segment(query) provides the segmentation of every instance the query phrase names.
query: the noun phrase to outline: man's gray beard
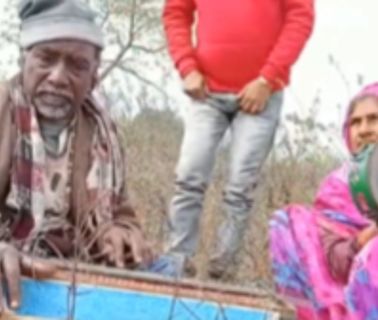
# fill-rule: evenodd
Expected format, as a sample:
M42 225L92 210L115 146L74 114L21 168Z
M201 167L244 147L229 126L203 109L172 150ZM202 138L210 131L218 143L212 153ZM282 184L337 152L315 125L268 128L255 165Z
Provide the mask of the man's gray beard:
M74 113L74 108L73 104L69 101L63 98L55 97L50 95L46 95L39 98L35 99L34 103L38 116L39 116L47 120L55 121L64 120L71 118Z
M42 105L36 105L36 110L38 115L48 120L53 120L55 121L64 120L68 118L72 117L74 107L70 104L66 104L58 107L54 106Z

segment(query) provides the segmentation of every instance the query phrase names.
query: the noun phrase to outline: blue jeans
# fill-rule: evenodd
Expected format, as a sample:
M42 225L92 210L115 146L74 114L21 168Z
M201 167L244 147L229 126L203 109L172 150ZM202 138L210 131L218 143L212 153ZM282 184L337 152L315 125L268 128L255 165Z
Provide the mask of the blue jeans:
M224 190L223 207L226 218L218 230L216 246L213 256L213 260L222 261L225 266L234 260L243 239L253 201L253 190L257 186L260 170L272 146L280 115L283 98L283 92L273 94L268 102L264 111L256 115L247 114L239 110L239 105L235 95L227 94L212 94L204 101L194 101L186 117L185 130L178 163L176 169L175 193L170 205L169 218L169 237L166 251L191 256L195 253L197 244L200 220L205 192L211 177L219 144L229 128L231 134L230 153L227 182Z
M185 257L181 255L171 254L163 254L153 261L152 264L147 267L141 267L137 270L152 273L172 278L179 278L184 274L184 269Z

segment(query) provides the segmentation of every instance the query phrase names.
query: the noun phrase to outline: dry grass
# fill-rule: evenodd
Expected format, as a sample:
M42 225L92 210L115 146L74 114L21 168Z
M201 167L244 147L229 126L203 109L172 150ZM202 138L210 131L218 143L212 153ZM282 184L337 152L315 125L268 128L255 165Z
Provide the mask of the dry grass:
M181 123L170 111L160 111L145 110L136 119L123 122L123 130L126 139L128 160L128 185L130 197L142 220L144 228L148 236L157 248L161 249L164 242L166 214L173 189L174 169L178 155L182 133ZM241 262L235 272L234 283L246 284L260 282L270 285L270 272L267 247L267 227L269 218L274 210L288 203L297 202L310 202L321 179L336 163L330 158L320 158L315 155L309 156L304 161L295 157L277 160L276 152L271 155L264 168L261 184L257 191L254 212L250 221L241 256ZM221 219L220 213L225 164L225 158L222 154L218 160L212 184L208 191L202 221L202 230L199 248L195 260L199 273L198 277L202 279L206 278L205 272L209 255L217 226Z

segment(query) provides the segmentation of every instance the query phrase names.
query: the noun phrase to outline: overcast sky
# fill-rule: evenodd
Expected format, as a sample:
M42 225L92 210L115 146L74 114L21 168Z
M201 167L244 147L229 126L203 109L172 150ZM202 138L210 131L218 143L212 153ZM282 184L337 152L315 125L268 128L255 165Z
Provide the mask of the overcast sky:
M378 65L377 61L378 53L377 37L375 33L378 28L378 1L374 0L316 0L316 25L312 38L295 68L292 77L292 85L287 94L286 110L296 110L302 107L292 98L296 96L305 106L309 106L319 90L322 103L321 113L323 119L330 117L333 121L339 121L340 114L336 110L336 105L340 103L344 106L350 97L357 89L357 74L362 74L366 82L375 81L378 77L377 71ZM348 91L342 78L336 69L329 64L329 54L333 55L338 62L341 69L351 86L351 92Z

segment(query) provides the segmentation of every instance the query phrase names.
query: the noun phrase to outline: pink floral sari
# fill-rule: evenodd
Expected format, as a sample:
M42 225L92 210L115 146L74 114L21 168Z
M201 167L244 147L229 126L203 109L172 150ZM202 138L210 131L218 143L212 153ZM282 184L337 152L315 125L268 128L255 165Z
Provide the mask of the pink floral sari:
M278 293L296 306L298 320L378 320L378 237L370 241L354 258L348 281L345 285L335 281L331 276L321 242L319 234L319 228L328 228L345 238L353 237L372 222L361 215L354 204L348 186L348 165L345 164L325 178L319 189L313 206L291 205L281 210L276 211L270 223L270 250L275 284ZM378 96L378 85L374 84L364 89L357 97L366 94ZM348 147L349 145L347 121L344 130L344 134Z

